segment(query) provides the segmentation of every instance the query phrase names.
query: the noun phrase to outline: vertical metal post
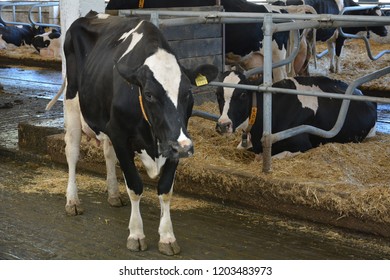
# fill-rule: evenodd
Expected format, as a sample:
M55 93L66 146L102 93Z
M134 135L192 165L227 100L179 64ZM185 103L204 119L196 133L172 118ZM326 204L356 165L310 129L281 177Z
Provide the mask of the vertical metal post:
M156 26L159 28L159 16L157 12L152 12L154 13L151 13L150 17L150 21Z
M272 167L271 164L272 133L272 93L268 92L264 92L263 97L263 134L262 138L263 156L263 172L270 172ZM264 71L263 82L264 86L272 86L272 41L273 29L272 15L271 13L264 16L263 29L264 37L263 41L264 57Z
M12 13L13 21L16 22L16 6L12 6Z
M42 15L42 7L39 6L38 9L38 19L39 23L42 23L43 22Z

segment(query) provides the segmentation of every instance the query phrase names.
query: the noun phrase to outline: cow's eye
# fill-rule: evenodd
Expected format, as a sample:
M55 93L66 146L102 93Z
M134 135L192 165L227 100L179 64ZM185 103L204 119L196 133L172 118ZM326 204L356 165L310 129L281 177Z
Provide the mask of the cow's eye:
M150 102L154 102L155 98L153 96L151 92L144 92L144 96L146 101Z

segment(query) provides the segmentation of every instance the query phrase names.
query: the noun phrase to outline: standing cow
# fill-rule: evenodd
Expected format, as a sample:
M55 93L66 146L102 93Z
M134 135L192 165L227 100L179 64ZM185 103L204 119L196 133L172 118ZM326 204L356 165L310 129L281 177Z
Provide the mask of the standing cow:
M139 206L143 190L143 184L134 162L135 154L139 155L150 177L156 177L160 175L157 188L161 207L160 233L159 249L161 253L169 255L180 253L180 249L174 236L170 213L170 202L175 174L179 158L190 156L193 152L193 143L187 131L187 123L192 111L193 99L190 87L199 73L210 81L216 77L218 69L211 65L202 65L195 71L186 70L180 65L160 31L150 22L134 18L115 17L91 12L75 21L67 31L64 44L64 51L66 59L67 81L66 95L64 103L65 111L65 130L66 154L69 171L69 178L67 190L66 212L72 216L82 213L76 187L76 167L82 130L89 136L104 142L104 153L106 161L109 202L115 206L121 206L115 171L115 163L117 158L123 173L131 203L131 213L129 225L130 234L127 241L127 247L132 251L147 250Z
M340 99L322 98L311 96L284 94L273 94L272 109L272 133L303 125L311 125L326 130L330 130L336 122L342 101ZM221 115L217 124L217 131L221 133L232 133L239 129L248 130L249 117L255 118L255 122L249 129L250 140L253 147L253 152L258 156L262 151L261 141L263 130L263 98L262 94L246 90L220 87L217 91L217 99ZM291 152L302 152L328 142L337 142L341 143L352 142L359 142L374 132L377 116L376 103L368 102L351 101L344 125L339 133L332 138L324 138L306 133L300 134L277 142L272 145L272 156L286 151ZM343 82L320 76L321 77L300 77L290 78L274 83L272 87L299 90L330 92L344 94L348 86ZM225 72L221 78L221 82L236 84L250 84L243 75L237 72ZM255 117L251 114L253 105L258 109ZM257 105L252 104L253 95L257 95ZM353 94L361 95L360 91L356 89Z

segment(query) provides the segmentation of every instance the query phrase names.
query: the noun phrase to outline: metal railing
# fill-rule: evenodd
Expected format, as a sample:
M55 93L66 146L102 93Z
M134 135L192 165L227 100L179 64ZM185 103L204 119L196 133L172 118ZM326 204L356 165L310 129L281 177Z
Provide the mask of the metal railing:
M369 41L367 37L363 35L352 34L346 33L343 31L342 27L338 27L338 29L339 35L344 37L348 39L360 39L364 41L368 57L372 60L374 61L378 59L384 55L390 53L390 50L384 50L379 53L375 56L372 55L371 48ZM349 11L365 10L370 9L377 7L379 6L377 5L367 5L363 6L360 6L346 7L341 10L339 14L342 15ZM321 58L328 53L327 49L320 53L321 54L316 54L316 58L320 59ZM386 6L384 5L380 5L382 10L386 8Z
M51 1L49 2L0 2L0 19L4 21L6 24L19 25L36 25L40 26L60 28L60 25L53 24L49 23L43 23L42 20L43 19L42 14L42 7L54 7L59 6L59 1ZM29 22L24 22L16 20L17 7L29 7L28 12L28 16ZM3 12L11 12L12 16L12 20L11 21L3 19ZM39 21L35 21L33 14L37 8L38 20ZM11 7L11 11L7 9Z

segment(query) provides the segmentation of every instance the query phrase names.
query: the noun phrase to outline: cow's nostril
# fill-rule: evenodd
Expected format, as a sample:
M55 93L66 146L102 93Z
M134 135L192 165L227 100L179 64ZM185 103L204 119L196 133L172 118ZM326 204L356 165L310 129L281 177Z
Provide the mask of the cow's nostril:
M173 157L176 158L183 158L192 156L194 151L193 148L192 142L188 143L190 144L185 145L181 145L178 143L174 143L171 145Z
M221 134L228 133L231 129L231 127L232 123L230 122L226 122L224 123L218 122L216 126L216 131Z

